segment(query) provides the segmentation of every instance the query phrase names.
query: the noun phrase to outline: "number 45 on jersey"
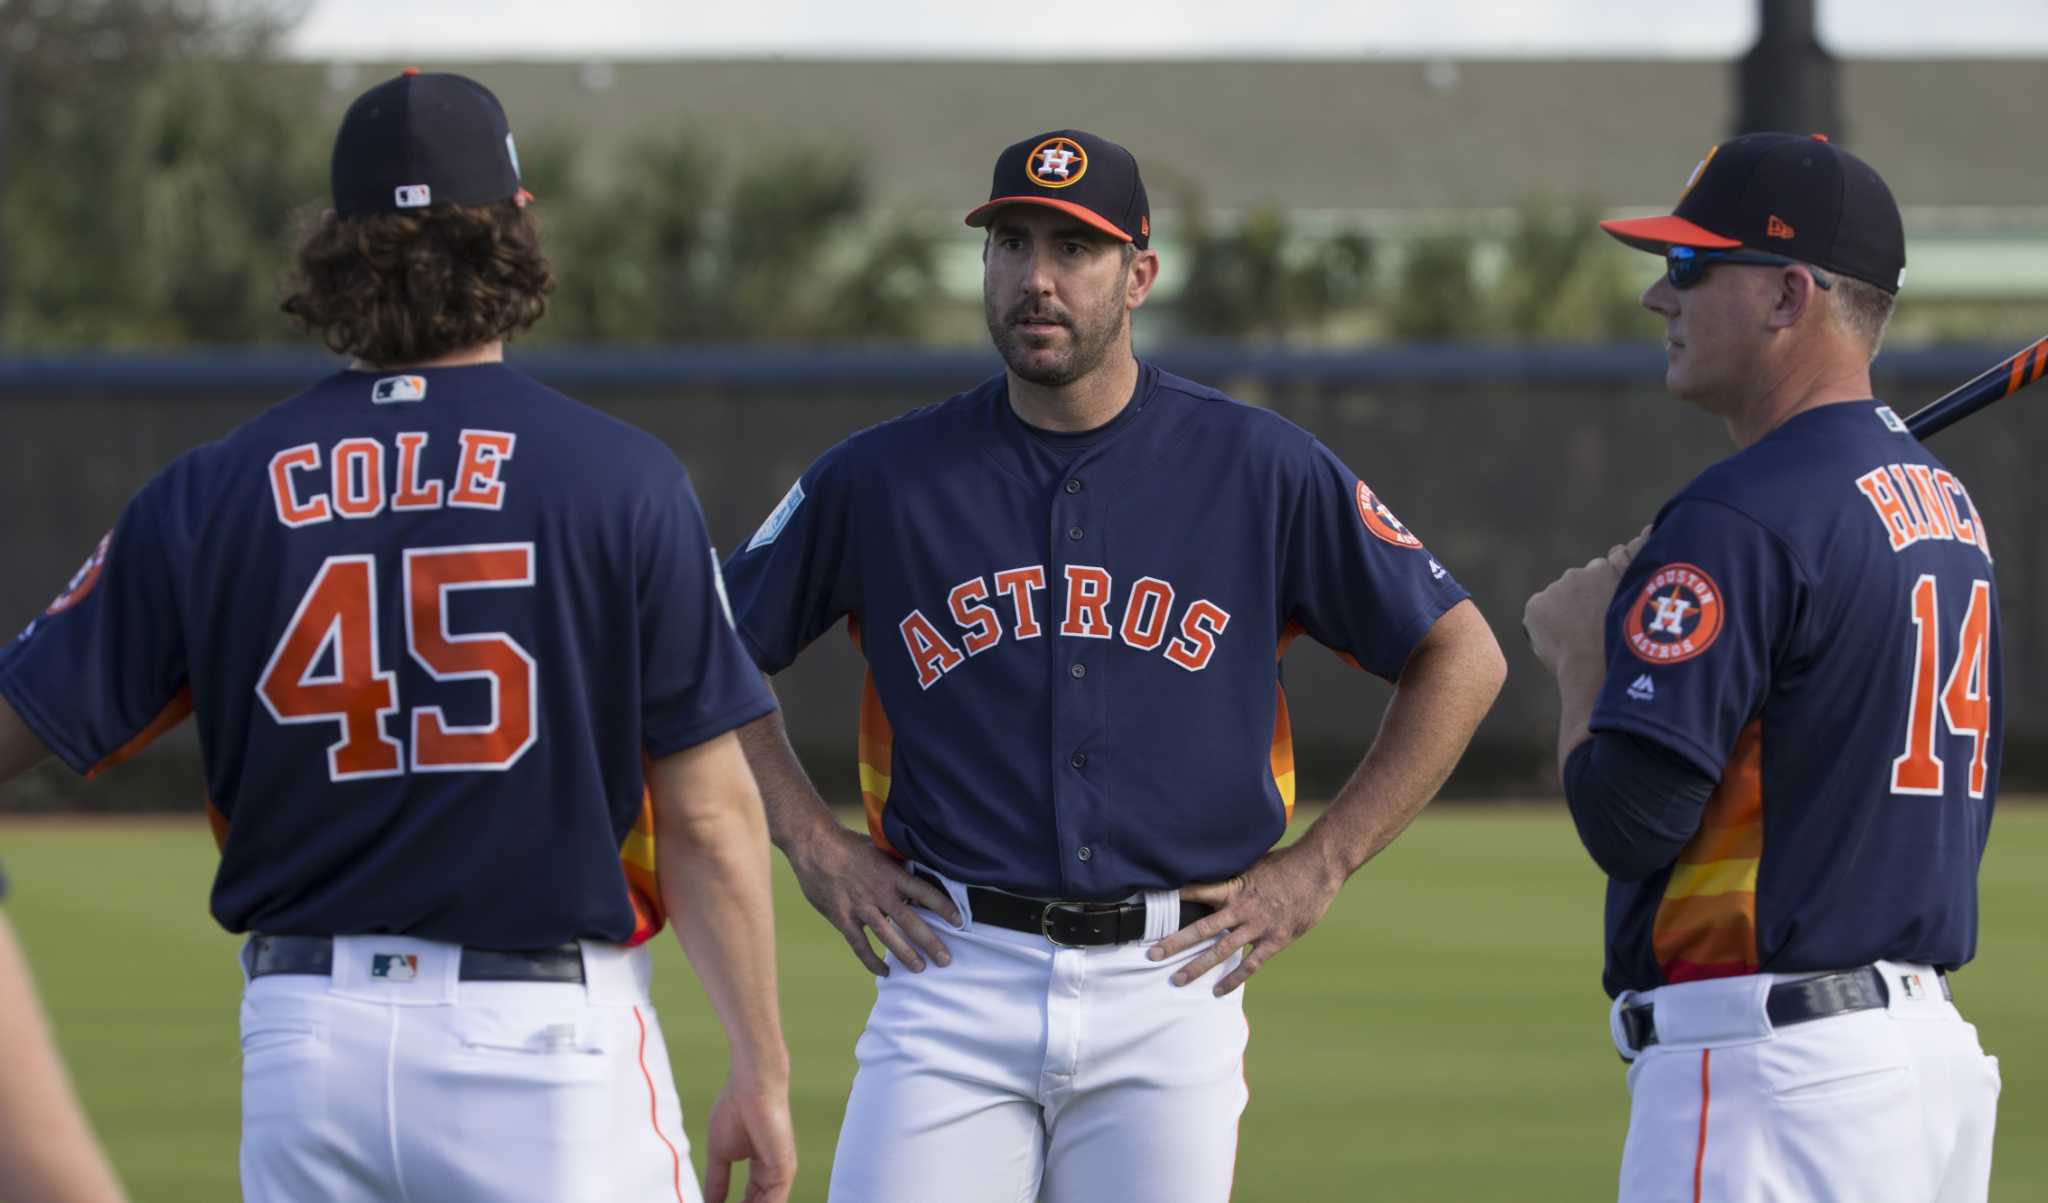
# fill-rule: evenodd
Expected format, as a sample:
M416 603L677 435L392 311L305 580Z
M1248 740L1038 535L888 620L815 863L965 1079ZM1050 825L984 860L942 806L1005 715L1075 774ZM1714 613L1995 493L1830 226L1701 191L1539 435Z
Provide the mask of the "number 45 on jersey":
M327 557L307 589L260 678L256 693L280 724L335 723L343 737L327 749L329 776L334 781L387 777L412 772L501 771L513 766L538 739L536 663L526 649L504 632L452 634L448 627L447 600L457 590L534 586L534 545L529 542L406 549L403 554L404 629L408 654L438 682L475 681L489 687L489 721L475 726L451 726L439 706L419 706L411 712L409 767L404 745L384 733L383 718L401 709L396 674L387 670L378 642L377 563L369 554ZM331 656L331 672L315 676L315 669Z

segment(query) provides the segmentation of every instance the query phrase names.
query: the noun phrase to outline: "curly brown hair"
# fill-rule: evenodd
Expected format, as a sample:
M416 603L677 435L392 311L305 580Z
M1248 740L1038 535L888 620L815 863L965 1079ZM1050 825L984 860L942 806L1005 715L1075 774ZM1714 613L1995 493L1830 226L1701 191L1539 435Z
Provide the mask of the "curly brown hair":
M329 212L304 234L281 307L300 327L316 333L329 348L375 365L400 365L428 360L526 330L542 318L555 283L551 267L540 250L538 221L517 203L510 200L482 205L438 204L424 211L339 217Z

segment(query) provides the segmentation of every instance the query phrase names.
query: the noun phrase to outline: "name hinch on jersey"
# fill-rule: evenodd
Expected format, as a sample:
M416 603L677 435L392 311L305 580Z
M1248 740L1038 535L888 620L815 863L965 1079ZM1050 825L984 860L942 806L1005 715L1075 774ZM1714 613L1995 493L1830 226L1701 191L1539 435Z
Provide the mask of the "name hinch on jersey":
M1869 471L1855 480L1856 487L1870 503L1887 532L1892 551L1899 552L1925 539L1956 541L1977 546L1989 561L1991 555L1981 516L1960 480L1948 471L1923 464L1889 464Z
M1172 622L1178 592L1169 581L1143 576L1130 585L1114 618L1110 612L1116 585L1110 572L1098 566L1071 564L1064 567L1066 603L1057 630L1064 637L1120 640L1137 651L1156 652L1188 672L1201 671L1209 664L1232 615L1209 599L1194 599L1181 613L1177 629ZM998 596L1008 598L1008 636L1019 641L1040 637L1053 616L1039 620L1036 596L1047 588L1046 566L1031 565L971 578L951 588L946 604L956 630L952 640L920 609L914 609L897 624L906 649L917 670L920 688L928 689L970 657L995 647L1004 637L1006 625L996 607Z
M459 435L461 451L452 480L420 480L422 454L430 439L427 432L403 432L395 435L395 449L389 452L380 440L368 436L338 440L325 456L317 443L304 443L278 452L269 460L268 474L278 519L287 527L298 528L341 519L368 519L386 511L417 511L450 508L498 510L503 508L505 483L498 477L503 464L514 456L515 434L481 429L463 429ZM387 484L386 462L396 464L392 480ZM332 466L323 479L320 475L324 464Z

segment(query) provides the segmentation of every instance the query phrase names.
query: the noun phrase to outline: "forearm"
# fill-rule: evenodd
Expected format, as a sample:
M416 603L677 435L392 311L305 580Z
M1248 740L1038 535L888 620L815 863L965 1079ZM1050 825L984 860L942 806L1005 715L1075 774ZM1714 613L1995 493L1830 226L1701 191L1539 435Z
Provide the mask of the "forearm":
M1301 839L1336 874L1348 876L1386 847L1404 830L1448 778L1505 679L1505 663L1487 625L1469 601L1446 613L1406 665L1369 752L1322 816Z
M117 1203L125 1197L89 1128L52 1045L24 963L4 918L0 918L0 1065L7 1067L0 1074L0 1198L50 1200L60 1203Z
M1556 678L1559 694L1560 715L1557 742L1557 760L1561 785L1565 765L1574 749L1592 737L1590 719L1605 679L1606 665L1603 658L1573 657L1559 664Z
M802 766L789 741L779 709L738 729L736 733L760 792L770 838L786 855L791 855L808 838L822 829L838 828L838 821Z
M49 755L49 751L4 697L0 697L0 783L4 783L39 763Z
M661 895L681 944L728 1036L734 1079L771 1088L787 1083L788 1062L777 1002L772 890L768 846L759 800L736 746L727 743L729 761L682 784L657 785L656 851Z

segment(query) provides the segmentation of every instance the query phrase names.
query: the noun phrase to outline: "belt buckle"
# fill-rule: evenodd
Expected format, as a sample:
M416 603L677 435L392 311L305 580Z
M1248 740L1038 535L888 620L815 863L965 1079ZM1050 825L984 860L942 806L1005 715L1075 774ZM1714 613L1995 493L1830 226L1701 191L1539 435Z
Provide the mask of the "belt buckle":
M1059 901L1049 901L1042 907L1039 924L1041 933L1049 942L1058 947L1074 948L1085 947L1081 944L1067 942L1055 935L1052 928L1054 910L1069 905Z

